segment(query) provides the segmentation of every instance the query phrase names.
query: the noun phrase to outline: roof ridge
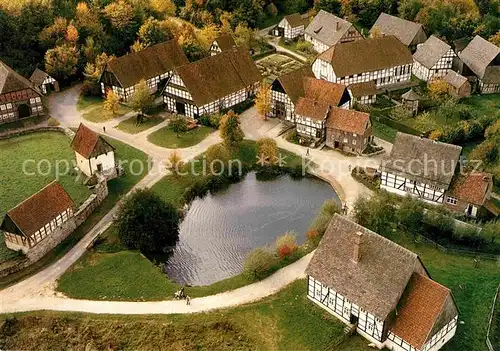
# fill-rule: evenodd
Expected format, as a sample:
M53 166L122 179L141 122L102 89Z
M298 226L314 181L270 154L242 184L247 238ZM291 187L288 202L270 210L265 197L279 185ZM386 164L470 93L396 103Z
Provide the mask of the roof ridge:
M427 138L414 135L401 132L398 131L397 134L405 135L417 140L425 140L426 142L430 142L434 144L437 144L449 147L452 147L456 149L462 150L462 147L457 145L443 142Z

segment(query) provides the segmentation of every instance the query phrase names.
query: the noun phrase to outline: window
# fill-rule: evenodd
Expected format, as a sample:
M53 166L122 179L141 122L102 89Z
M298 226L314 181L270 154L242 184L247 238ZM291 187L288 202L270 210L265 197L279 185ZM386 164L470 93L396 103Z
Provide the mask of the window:
M447 196L446 202L449 204L454 205L458 204L457 203L457 198L451 196Z
M344 138L343 141L344 143L348 143L348 139L346 138Z
M354 138L352 141L353 146L354 145L356 145L356 141Z

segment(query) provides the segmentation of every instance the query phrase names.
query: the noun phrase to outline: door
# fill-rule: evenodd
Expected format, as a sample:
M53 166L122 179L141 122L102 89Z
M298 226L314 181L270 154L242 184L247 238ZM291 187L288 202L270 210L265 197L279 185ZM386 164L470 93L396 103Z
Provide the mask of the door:
M286 115L286 107L285 103L280 101L276 101L275 106L275 116L280 119L284 119Z
M357 315L356 317L355 315L351 313L350 318L349 320L350 324L354 325L357 324L359 319Z
M185 115L185 109L186 111L185 104L180 102L176 102L176 110L178 114Z
M18 106L18 112L19 118L29 117L31 114L30 107L26 104L22 104Z
M340 147L340 143L337 141L335 141L334 144L334 148L339 148Z
M98 163L100 164L97 164L97 171L101 174L102 174L103 168L102 164Z

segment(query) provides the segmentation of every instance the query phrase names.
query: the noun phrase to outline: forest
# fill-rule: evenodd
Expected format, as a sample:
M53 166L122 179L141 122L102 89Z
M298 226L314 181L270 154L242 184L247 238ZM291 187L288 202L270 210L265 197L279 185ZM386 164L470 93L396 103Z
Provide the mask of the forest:
M290 0L22 0L16 1L0 0L0 59L27 77L37 67L60 79L64 84L83 76L96 77L107 61L114 56L119 56L131 51L137 51L168 39L176 38L190 60L195 60L205 56L213 39L221 32L233 33L238 44L249 44L255 39L256 29L275 24L283 15L295 12L308 12L311 16L321 8L349 20L366 33L382 11L422 23L429 35L433 33L449 41L478 34L500 45L500 0Z

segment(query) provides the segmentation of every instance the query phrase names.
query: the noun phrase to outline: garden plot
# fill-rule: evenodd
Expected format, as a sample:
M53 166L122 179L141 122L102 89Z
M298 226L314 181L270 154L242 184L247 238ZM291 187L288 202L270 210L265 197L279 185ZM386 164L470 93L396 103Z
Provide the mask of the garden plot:
M273 54L262 59L256 62L257 65L263 77L265 82L269 84L276 78L281 75L297 69L303 66L303 63L292 58L291 57L279 54Z

